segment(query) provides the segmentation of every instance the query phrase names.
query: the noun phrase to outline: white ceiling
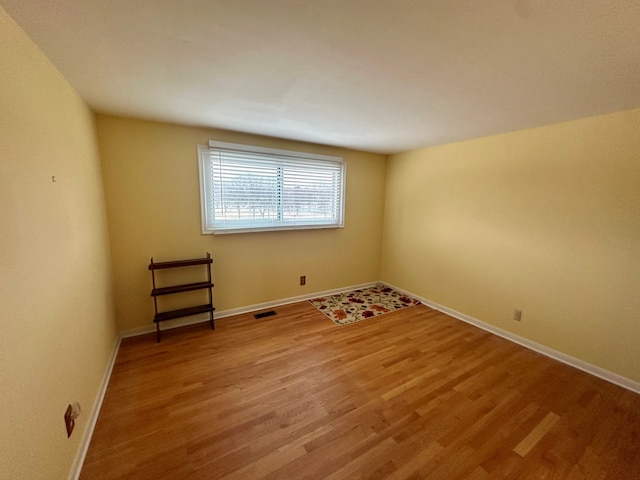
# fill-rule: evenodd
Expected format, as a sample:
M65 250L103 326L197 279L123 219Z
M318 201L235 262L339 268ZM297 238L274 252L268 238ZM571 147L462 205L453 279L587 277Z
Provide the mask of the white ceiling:
M16 20L93 109L102 112L194 125L200 125L388 153L640 107L640 0L30 0L0 0L5 9Z

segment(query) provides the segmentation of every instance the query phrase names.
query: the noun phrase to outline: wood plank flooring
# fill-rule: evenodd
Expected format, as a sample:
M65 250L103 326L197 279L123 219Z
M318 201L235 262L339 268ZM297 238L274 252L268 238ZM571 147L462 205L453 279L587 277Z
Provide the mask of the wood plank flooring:
M154 334L123 340L81 476L85 479L484 479L640 479L640 396L548 358L421 305L339 328L307 302L277 308L277 315L258 320L249 314L217 320L215 332L203 324L164 332L161 344L156 344Z

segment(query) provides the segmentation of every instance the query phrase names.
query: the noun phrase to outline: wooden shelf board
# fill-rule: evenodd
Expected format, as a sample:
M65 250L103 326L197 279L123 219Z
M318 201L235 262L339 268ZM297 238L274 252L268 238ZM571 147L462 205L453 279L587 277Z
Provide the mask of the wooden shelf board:
M206 304L197 306L184 308L162 312L157 313L154 317L154 322L159 322L171 319L179 318L198 314L202 313L216 311L212 304Z
M149 270L153 270L171 268L190 266L197 265L210 264L213 262L213 258L208 258L200 258L174 261L151 263L148 265Z
M211 282L206 281L202 282L198 282L194 283L177 285L165 287L156 288L151 291L151 296L158 296L178 293L196 290L213 288L214 284Z

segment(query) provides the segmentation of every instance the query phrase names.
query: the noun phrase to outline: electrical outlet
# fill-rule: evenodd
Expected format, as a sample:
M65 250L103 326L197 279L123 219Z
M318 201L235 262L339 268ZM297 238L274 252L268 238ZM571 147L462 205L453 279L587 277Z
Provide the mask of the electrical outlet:
M75 424L75 419L79 416L81 412L81 408L79 402L74 402L73 404L69 404L65 412L64 417L67 434L68 437L70 437L74 428Z
M73 409L71 404L69 404L65 412L64 417L67 434L68 437L72 436L71 435L75 425L75 421L72 417L73 413Z
M302 286L306 285L306 276L302 275L304 276L300 276L300 285Z
M515 309L517 310L514 310L513 320L517 321L521 321L522 313L522 312L523 311Z

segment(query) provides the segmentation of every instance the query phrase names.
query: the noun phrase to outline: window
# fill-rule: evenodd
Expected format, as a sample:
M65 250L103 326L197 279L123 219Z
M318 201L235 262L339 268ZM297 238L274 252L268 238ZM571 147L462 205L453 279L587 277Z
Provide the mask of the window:
M344 226L344 194L345 166L343 158L211 141L208 146L199 146L202 221L203 233L232 233L258 231L320 228L339 228Z

